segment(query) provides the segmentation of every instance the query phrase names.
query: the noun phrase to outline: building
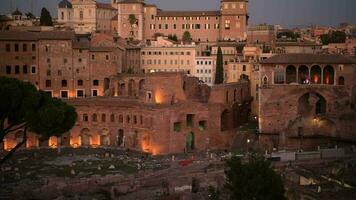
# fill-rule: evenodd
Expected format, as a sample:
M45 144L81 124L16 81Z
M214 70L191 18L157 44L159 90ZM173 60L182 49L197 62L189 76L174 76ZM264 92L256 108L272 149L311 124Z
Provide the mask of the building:
M356 38L348 38L350 39L346 39L345 43L329 43L327 46L327 50L329 54L336 54L351 55L355 56L356 54Z
M260 24L262 25L253 26L248 28L247 37L247 42L250 44L260 43L263 44L269 44L274 45L276 41L276 31L274 26L272 25Z
M82 33L103 32L107 33L111 32L112 24L111 26L113 17L117 15L117 9L110 4L97 2L94 0L62 0L58 5L58 23L65 27L69 27L77 33Z
M215 66L213 63L213 58L211 57L196 57L195 60L195 77L196 77L202 82L210 86L211 86L214 84L215 76Z
M182 73L154 73L150 74L121 75L114 76L110 79L109 96L105 97L74 99L68 100L69 104L75 106L78 114L78 121L71 131L61 137L61 145L71 147L111 147L131 149L150 153L154 155L161 154L201 151L206 151L214 149L228 149L232 144L236 129L248 120L249 110L249 88L247 83L239 83L219 85L211 87L200 83L197 78L188 76ZM55 148L58 144L56 138L52 137L48 141L38 142L38 138L31 133L27 147L37 148L39 146ZM16 133L5 138L5 149L9 149L15 145L17 141Z
M195 67L196 47L195 43L187 44L180 44L163 37L157 37L157 40L148 41L145 46L141 50L141 63L142 69L144 73L161 72L184 72L191 75L195 75Z
M216 11L166 11L160 9L155 5L145 3L144 0L113 0L112 5L116 8L117 6L118 17L117 24L118 35L124 38L131 38L135 40L142 40L153 39L158 32L166 36L171 35L177 35L178 39L182 39L183 33L186 31L190 32L192 39L196 41L207 41L230 40L246 40L248 19L247 11L248 2L245 0L222 0L220 9Z
M275 47L274 52L278 54L291 54L295 53L300 54L317 54L322 53L322 44L318 44L313 42L277 42Z
M337 141L354 140L356 120L355 122L356 81L355 60L351 58L338 55L293 54L292 54L280 54L272 57L261 62L259 82L259 114L260 142L263 148L270 150L274 148L283 149L288 149L315 148L320 145L335 144Z
M13 31L4 31L0 33L0 63L1 69L0 74L32 82L38 89L46 91L54 97L67 98L78 98L94 96L104 96L108 87L107 83L110 76L121 73L125 52L125 48L116 43L113 37L103 34L93 34L90 39L77 37L74 32L58 31L35 32Z

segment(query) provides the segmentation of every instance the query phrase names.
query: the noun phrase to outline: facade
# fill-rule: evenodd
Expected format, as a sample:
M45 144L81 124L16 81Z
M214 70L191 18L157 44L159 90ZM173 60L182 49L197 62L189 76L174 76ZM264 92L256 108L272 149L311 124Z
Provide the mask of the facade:
M191 75L195 75L195 67L196 47L195 43L189 44L178 44L165 38L161 37L157 37L157 40L147 42L147 43L141 50L141 64L143 73L162 72L184 72Z
M195 62L195 77L196 77L202 82L210 86L211 86L214 84L215 72L215 67L213 63L213 58L211 57L196 57Z
M356 39L354 38L350 38L352 39L346 39L345 43L329 43L327 47L327 50L329 54L336 54L351 55L356 55Z
M69 104L75 106L78 114L78 121L70 132L62 136L61 141L62 146L81 147L112 147L123 148L147 152L154 155L161 154L203 151L214 149L228 149L232 144L236 129L248 120L249 110L249 88L247 83L241 83L227 84L210 87L200 83L197 78L188 76L181 73L156 73L152 74L121 75L113 76L110 80L108 97L87 98L67 100ZM27 147L37 148L39 146L56 148L57 144L57 138L52 138L44 142L39 142L37 137L31 134ZM11 148L18 142L16 133L5 138L5 149Z
M125 49L116 43L111 36L100 34L93 35L90 42L87 38L77 38L73 32L56 31L36 32L28 32L6 31L0 33L1 68L0 75L3 75L29 81L35 85L38 89L46 91L54 97L65 98L78 98L94 96L104 96L108 86L105 84L110 76L121 73L123 57L125 53Z
M220 10L216 11L166 11L158 9L156 5L147 4L142 0L112 0L113 6L117 8L119 14L117 24L118 35L124 38L131 38L137 40L145 40L155 38L155 34L159 33L166 36L171 35L177 35L178 39L182 39L183 34L185 31L189 31L193 40L198 41L238 40L245 40L247 36L246 34L248 21L247 8L248 5L246 0L222 0Z
M247 42L251 44L260 43L271 44L271 45L275 44L276 40L276 31L274 26L273 25L269 25L264 24L260 25L259 25L251 27L248 28L247 37Z
M322 45L311 42L277 42L275 48L274 52L280 54L294 54L292 53L301 54L317 54L322 53Z
M356 128L354 104L355 102L356 81L355 60L339 55L292 54L274 56L261 62L259 83L260 81L259 98L259 123L261 144L267 145L264 148L271 150L272 148L289 149L314 148L318 146L333 143L338 140L353 140Z
M107 32L105 33L111 32L112 18L117 15L117 10L110 4L100 3L93 0L62 0L58 5L58 23L66 27L69 27L77 33Z

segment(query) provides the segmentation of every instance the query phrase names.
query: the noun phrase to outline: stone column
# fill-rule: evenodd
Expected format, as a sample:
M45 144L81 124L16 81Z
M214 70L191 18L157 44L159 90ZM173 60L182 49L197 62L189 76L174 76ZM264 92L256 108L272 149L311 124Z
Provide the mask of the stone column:
M324 84L324 76L323 72L324 72L323 68L321 66L321 84Z
M296 81L298 85L299 83L299 67L296 67Z

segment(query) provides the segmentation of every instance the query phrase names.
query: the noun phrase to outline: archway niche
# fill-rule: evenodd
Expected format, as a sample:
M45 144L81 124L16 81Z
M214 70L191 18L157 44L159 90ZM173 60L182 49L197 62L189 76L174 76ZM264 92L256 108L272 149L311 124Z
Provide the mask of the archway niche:
M186 139L186 149L187 151L191 151L194 150L195 146L194 148L194 134L195 133L191 132L187 134Z
M334 83L334 78L335 74L334 69L332 66L329 65L325 67L323 71L323 79L324 79L323 83L326 84L333 85Z
M91 139L90 130L86 128L85 128L81 130L80 135L81 146L90 146Z
M221 115L220 122L221 131L229 130L228 129L228 110L224 110Z
M309 84L310 79L309 76L309 68L307 66L303 65L298 68L298 73L299 81L298 79L299 84Z
M312 117L326 114L326 108L327 103L325 98L321 95L317 93L307 93L305 94L299 98L298 103L298 113L300 116L307 117Z
M286 83L288 84L293 83L297 83L297 74L296 67L292 65L288 65L286 69Z
M345 85L345 78L342 76L340 76L338 80L338 85Z
M120 147L124 146L124 130L123 129L119 129L118 132L117 141L117 145Z
M128 95L131 96L136 96L136 84L134 80L132 79L130 79L128 85Z
M322 75L321 71L321 67L317 65L313 65L315 66L312 66L310 74L311 74L311 83L314 84L321 84L321 76L322 78L321 73Z

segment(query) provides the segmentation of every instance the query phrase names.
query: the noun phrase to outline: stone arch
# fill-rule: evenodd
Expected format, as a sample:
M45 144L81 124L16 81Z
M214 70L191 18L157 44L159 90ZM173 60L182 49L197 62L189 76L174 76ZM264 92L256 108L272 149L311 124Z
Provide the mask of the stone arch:
M293 83L297 83L297 71L295 66L293 65L288 65L286 69L286 83L288 84Z
M311 67L310 74L311 78L310 76L311 80L309 81L313 84L321 84L322 82L322 78L321 80L322 75L322 71L320 66L316 65L315 65Z
M221 131L229 130L228 129L228 123L229 125L228 120L228 115L229 113L227 109L225 109L222 113L220 117L220 123Z
M263 78L263 86L267 86L268 84L268 78L269 77L265 76Z
M87 128L83 128L80 132L80 145L83 146L90 146L91 140L90 130Z
M330 65L326 65L328 66L324 67L323 72L323 80L324 78L323 82L324 84L328 84L333 85L334 83L335 72L334 68Z
M309 73L309 69L306 65L303 65L299 66L298 70L298 74L299 80L298 79L299 84L309 84L310 80Z
M119 129L117 135L118 133L117 138L117 144L119 147L123 147L124 145L124 136L125 138L124 134L124 130L123 129Z
M338 83L338 85L345 85L345 78L343 76L339 76Z
M134 80L132 79L130 79L128 85L128 96L136 96L136 84Z
M307 117L311 117L319 115L322 115L326 113L326 107L327 103L325 98L321 95L317 93L306 93L299 98L298 103L298 113L300 116Z
M117 91L118 96L122 96L125 95L126 91L125 93L126 86L125 83L120 83L119 81L118 86L118 93Z
M195 142L194 134L193 132L189 132L186 137L186 149L187 151L191 151L194 150L195 146L194 144Z
M318 115L322 115L326 114L326 109L327 105L326 101L327 102L325 98L321 95L320 94L316 94L318 98L317 103L316 101L315 114Z

